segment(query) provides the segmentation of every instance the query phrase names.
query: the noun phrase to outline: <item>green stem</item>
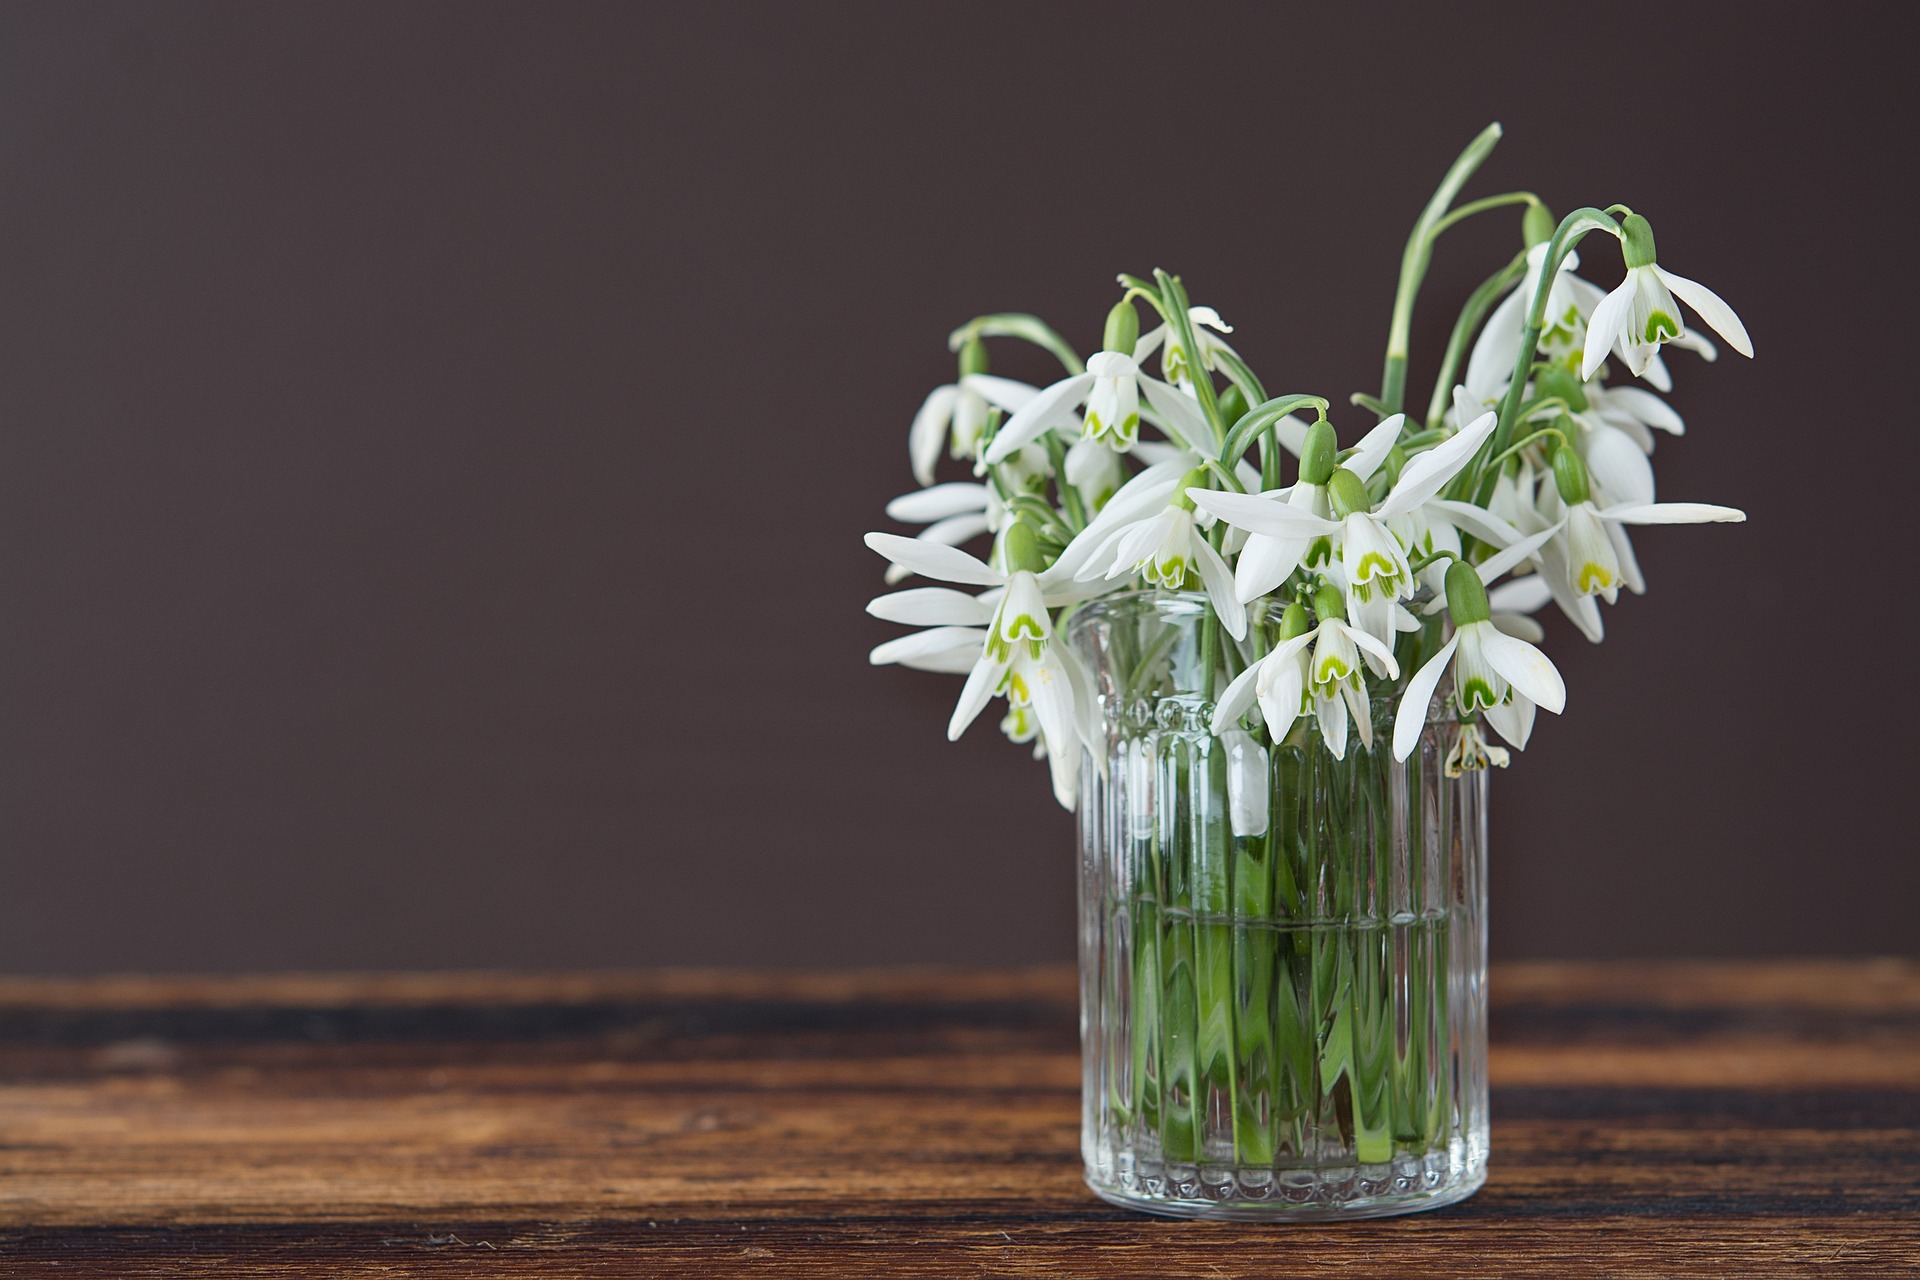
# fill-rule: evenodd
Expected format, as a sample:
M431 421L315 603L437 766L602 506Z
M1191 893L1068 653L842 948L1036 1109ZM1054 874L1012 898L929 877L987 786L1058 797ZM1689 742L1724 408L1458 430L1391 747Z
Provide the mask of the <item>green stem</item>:
M1071 375L1084 373L1084 364L1074 349L1049 326L1034 316L1021 313L999 313L975 318L949 335L950 350L958 351L974 336L1002 336L1019 338L1043 347L1054 355Z
M1517 205L1542 206L1542 202L1533 192L1517 191L1482 198L1460 206L1435 223L1428 233L1429 242L1436 240L1441 233L1469 217L1498 208Z
M1235 467L1251 443L1264 432L1269 434L1275 422L1297 409L1311 407L1324 417L1330 403L1322 397L1304 394L1289 394L1258 403L1228 431L1219 455L1220 464L1230 470Z
M1394 413L1403 406L1413 306L1430 258L1433 227L1442 220L1457 193L1499 141L1502 130L1497 122L1482 131L1454 162L1415 223L1404 250L1388 336L1380 399Z
M1088 519L1083 502L1078 492L1065 475L1065 448L1055 431L1050 430L1045 433L1044 439L1054 474L1055 485L1072 532L1076 534L1087 526Z
M1223 440L1227 432L1208 371L1194 331L1189 313L1190 304L1180 280L1157 268L1155 274L1166 304L1166 316L1171 336L1177 336L1186 352L1190 377L1196 398L1213 432L1216 445Z
M1488 458L1502 453L1510 443L1527 381L1544 327L1544 316L1561 263L1587 233L1604 229L1619 238L1623 235L1618 224L1602 210L1585 206L1570 213L1561 221L1549 243L1529 310L1527 323L1511 380L1500 406L1498 424L1486 448ZM1473 469L1484 485L1487 478L1485 464L1480 463Z

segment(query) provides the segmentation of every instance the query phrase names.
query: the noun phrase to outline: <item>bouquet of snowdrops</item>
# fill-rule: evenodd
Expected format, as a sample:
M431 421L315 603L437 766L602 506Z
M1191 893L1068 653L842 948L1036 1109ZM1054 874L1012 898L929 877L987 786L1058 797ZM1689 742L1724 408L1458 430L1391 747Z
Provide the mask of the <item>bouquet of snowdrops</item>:
M1374 751L1370 699L1395 698L1391 753L1404 760L1437 709L1449 721L1448 774L1505 764L1527 742L1537 709L1561 713L1566 693L1531 614L1551 601L1594 643L1603 639L1602 605L1646 586L1627 533L1631 525L1744 520L1738 509L1656 499L1651 457L1658 434L1680 435L1683 420L1655 392L1671 389L1663 348L1717 355L1680 304L1743 356L1753 352L1741 320L1713 291L1660 265L1650 222L1624 205L1579 208L1556 222L1536 194L1510 191L1454 206L1455 196L1500 137L1493 125L1459 157L1418 219L1403 254L1379 394L1350 397L1375 420L1367 430L1335 428L1328 397L1270 391L1227 340L1233 329L1210 307L1193 305L1179 276L1121 276L1100 349L1085 360L1052 328L1027 314L982 315L951 334L958 378L928 395L908 434L913 474L923 487L887 505L892 519L926 526L915 537L873 532L866 543L891 562L890 583L914 575L974 590L922 585L880 596L867 607L876 618L922 628L873 649L871 660L966 676L947 732L957 738L996 696L1007 700L1001 731L1048 761L1058 801L1075 806L1084 747L1099 761L1100 709L1089 673L1062 639L1068 615L1090 600L1128 590L1204 592L1209 623L1227 636L1212 684L1211 732L1225 739L1264 734L1275 747L1313 731L1336 760L1356 741ZM1412 308L1438 237L1464 219L1504 208L1519 212L1526 247L1472 292L1459 314L1422 413L1406 411ZM989 373L988 339L1023 339L1053 353L1066 376L1041 388ZM1618 243L1626 275L1610 292L1579 276L1576 246L1599 233ZM933 483L941 453L971 465L972 480ZM992 551L979 559L959 546L990 534ZM1228 756L1265 764L1265 751Z

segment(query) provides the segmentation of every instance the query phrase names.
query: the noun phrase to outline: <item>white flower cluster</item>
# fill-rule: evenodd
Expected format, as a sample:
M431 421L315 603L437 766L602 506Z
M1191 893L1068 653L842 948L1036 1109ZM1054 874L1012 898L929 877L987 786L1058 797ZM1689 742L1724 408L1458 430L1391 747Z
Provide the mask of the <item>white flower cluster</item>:
M1593 642L1604 636L1600 604L1646 588L1626 527L1745 519L1732 507L1656 501L1651 457L1658 433L1681 435L1682 419L1650 389L1671 389L1661 349L1677 346L1713 360L1716 348L1687 324L1677 298L1741 355L1753 354L1742 322L1712 291L1656 265L1651 227L1624 207L1579 210L1555 226L1530 192L1476 201L1476 207L1524 206L1530 247L1469 302L1423 423L1401 411L1406 353L1391 343L1382 397L1358 397L1380 420L1343 450L1321 396L1271 396L1225 338L1232 331L1211 308L1191 306L1177 276L1119 277L1126 293L1108 315L1103 349L1082 362L1055 332L1028 315L984 316L954 333L960 377L929 395L910 429L910 457L921 489L888 505L891 518L927 526L915 537L870 533L866 543L890 561L889 582L914 575L983 590L915 586L874 599L870 614L921 629L876 647L871 660L967 676L948 734L957 738L996 695L1008 702L1002 730L1048 760L1059 802L1074 806L1083 745L1100 754L1100 716L1091 678L1062 640L1067 614L1089 600L1123 590L1198 591L1232 642L1212 725L1233 758L1260 759L1248 730L1278 744L1315 722L1328 751L1344 757L1351 737L1373 748L1369 700L1381 686L1400 698L1391 751L1403 760L1416 745L1446 676L1444 712L1453 722L1450 771L1507 764L1508 752L1481 733L1482 722L1512 749L1525 748L1537 709L1562 712L1566 693L1531 613L1552 601ZM1021 337L1052 350L1068 376L1041 388L987 373L986 338ZM1622 243L1626 278L1609 293L1575 275L1574 242L1601 230ZM942 449L973 467L970 482L933 483ZM1440 200L1414 232L1428 246L1452 221ZM991 533L993 550L983 561L958 545ZM1396 334L1410 310L1416 274L1396 302ZM1139 333L1140 303L1161 321Z

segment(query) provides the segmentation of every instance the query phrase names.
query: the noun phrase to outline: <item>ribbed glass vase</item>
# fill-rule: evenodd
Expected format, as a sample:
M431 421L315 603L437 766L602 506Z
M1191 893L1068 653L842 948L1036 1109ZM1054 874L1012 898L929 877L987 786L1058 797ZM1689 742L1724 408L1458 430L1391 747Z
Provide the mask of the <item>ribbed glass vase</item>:
M1261 730L1222 739L1210 734L1211 697L1244 661L1196 595L1144 591L1084 606L1068 624L1071 644L1095 676L1104 724L1104 758L1088 759L1078 810L1084 1176L1097 1195L1119 1205L1174 1216L1270 1220L1363 1218L1432 1208L1465 1198L1483 1183L1488 1149L1485 1006L1486 771L1446 777L1444 725L1432 725L1406 763L1391 760L1392 688L1375 701L1372 750L1351 733L1344 759L1334 758L1309 715L1277 746Z

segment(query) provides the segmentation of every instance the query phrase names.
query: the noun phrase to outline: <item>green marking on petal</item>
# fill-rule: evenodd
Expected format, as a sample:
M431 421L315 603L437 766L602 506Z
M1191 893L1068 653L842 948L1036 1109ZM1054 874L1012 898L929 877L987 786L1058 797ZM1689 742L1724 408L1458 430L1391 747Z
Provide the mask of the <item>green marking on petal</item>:
M1654 311L1648 316L1645 332L1644 341L1655 344L1671 341L1679 336L1681 327L1676 317L1664 311Z
M1377 578L1380 586L1385 589L1398 579L1397 569L1389 558L1378 552L1366 552L1362 557L1353 576L1357 585L1363 585Z
M1488 681L1479 676L1473 676L1466 679L1459 689L1459 701L1464 710L1469 713L1500 705L1501 699Z
M1581 566L1576 581L1578 591L1584 595L1597 594L1616 586L1615 577L1604 565L1594 562L1587 562Z

